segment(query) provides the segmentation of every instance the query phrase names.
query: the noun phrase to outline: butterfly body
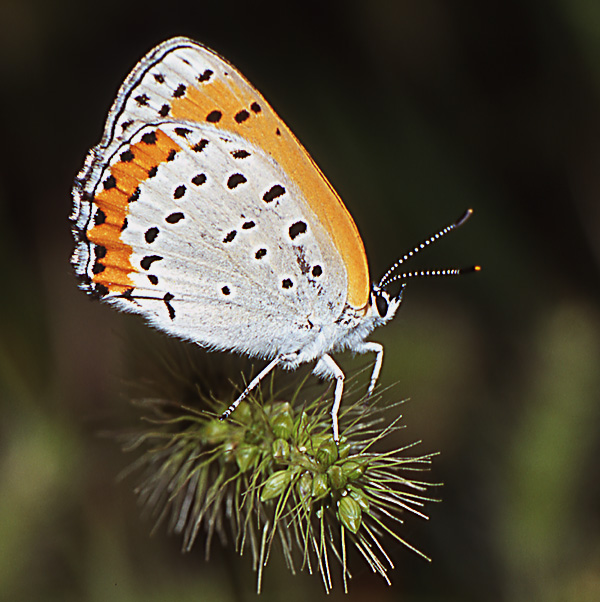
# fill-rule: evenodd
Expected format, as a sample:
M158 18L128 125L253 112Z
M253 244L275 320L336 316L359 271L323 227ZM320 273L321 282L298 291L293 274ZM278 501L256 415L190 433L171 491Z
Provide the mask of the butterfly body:
M364 247L354 221L337 194L299 142L264 99L236 69L212 51L186 38L173 38L155 48L142 59L122 85L108 117L101 143L91 150L74 185L73 231L76 245L72 260L83 289L121 310L140 314L157 328L210 349L234 351L271 361L232 405L225 416L276 366L293 369L304 363L315 362L315 374L337 379L333 414L334 438L338 441L337 414L342 395L344 375L329 354L346 349L359 353L375 352L376 360L369 390L374 388L381 366L383 347L365 340L373 329L394 317L402 295L389 296L381 282L371 286Z

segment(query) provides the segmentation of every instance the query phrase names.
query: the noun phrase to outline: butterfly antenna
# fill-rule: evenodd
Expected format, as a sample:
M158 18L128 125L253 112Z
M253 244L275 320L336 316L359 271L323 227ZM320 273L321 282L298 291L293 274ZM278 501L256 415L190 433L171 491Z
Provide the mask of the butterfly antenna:
M477 271L481 268L475 265L470 268L442 270L426 270L410 272L405 272L394 276L390 278L395 271L406 261L453 230L463 225L473 213L473 209L467 209L456 221L450 224L417 245L405 254L390 267L378 283L378 287L382 288L398 280L405 278L428 276L441 276L456 275L472 271Z
M420 270L404 272L393 276L384 284L387 286L399 280L404 280L412 278L423 277L455 276L457 276L472 272L477 272L481 270L481 266L476 265L463 268L438 269L426 270Z

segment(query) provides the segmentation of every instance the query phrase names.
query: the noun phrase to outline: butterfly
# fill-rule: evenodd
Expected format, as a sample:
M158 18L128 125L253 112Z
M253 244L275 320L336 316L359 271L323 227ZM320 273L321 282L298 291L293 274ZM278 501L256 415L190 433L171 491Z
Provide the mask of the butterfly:
M72 229L76 244L71 260L83 290L123 311L140 314L155 328L213 350L226 350L268 360L267 364L223 414L224 419L276 367L292 370L312 361L315 375L336 381L331 415L334 441L339 442L338 413L342 399L345 374L330 355L340 350L376 354L368 391L372 394L382 367L383 345L366 340L371 331L392 319L400 305L407 278L419 275L455 275L475 268L399 273L405 260L466 221L472 210L398 259L377 283L371 283L364 245L352 217L315 162L258 91L234 67L209 48L179 36L156 46L140 61L122 85L107 118L101 142L90 151L73 187ZM401 283L396 294L388 290L395 281Z

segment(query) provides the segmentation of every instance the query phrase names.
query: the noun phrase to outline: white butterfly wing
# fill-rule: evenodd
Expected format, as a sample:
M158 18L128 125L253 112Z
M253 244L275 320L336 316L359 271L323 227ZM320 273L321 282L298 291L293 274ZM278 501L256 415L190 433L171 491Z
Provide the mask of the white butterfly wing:
M125 218L119 232L119 243L131 250L128 275L132 285L112 291L109 282L104 299L124 310L140 313L161 330L214 348L233 349L256 355L267 356L295 351L310 343L318 334L319 327L336 319L344 308L345 274L338 252L308 207L297 187L270 157L235 134L228 134L208 124L166 122L140 127L133 137L116 148L94 186L95 198L117 189L126 197ZM80 264L90 283L111 267L110 239L79 243L88 246L87 265ZM168 139L171 152L167 159L152 166L152 145L142 142ZM101 228L117 210L100 200L96 209L108 215ZM93 207L89 212L90 224L96 223Z

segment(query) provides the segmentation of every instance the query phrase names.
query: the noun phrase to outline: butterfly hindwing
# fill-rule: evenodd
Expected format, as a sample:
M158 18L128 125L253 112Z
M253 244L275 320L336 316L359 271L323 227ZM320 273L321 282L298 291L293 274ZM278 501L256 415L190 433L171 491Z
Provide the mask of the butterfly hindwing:
M116 148L93 189L95 200L87 233L90 260L85 268L88 281L104 292L108 301L127 311L139 312L161 329L212 347L239 349L259 356L284 348L288 338L298 347L305 330L308 337L311 324L334 319L343 309L346 281L340 257L295 185L270 156L238 136L205 124L166 121L140 127L133 137Z

